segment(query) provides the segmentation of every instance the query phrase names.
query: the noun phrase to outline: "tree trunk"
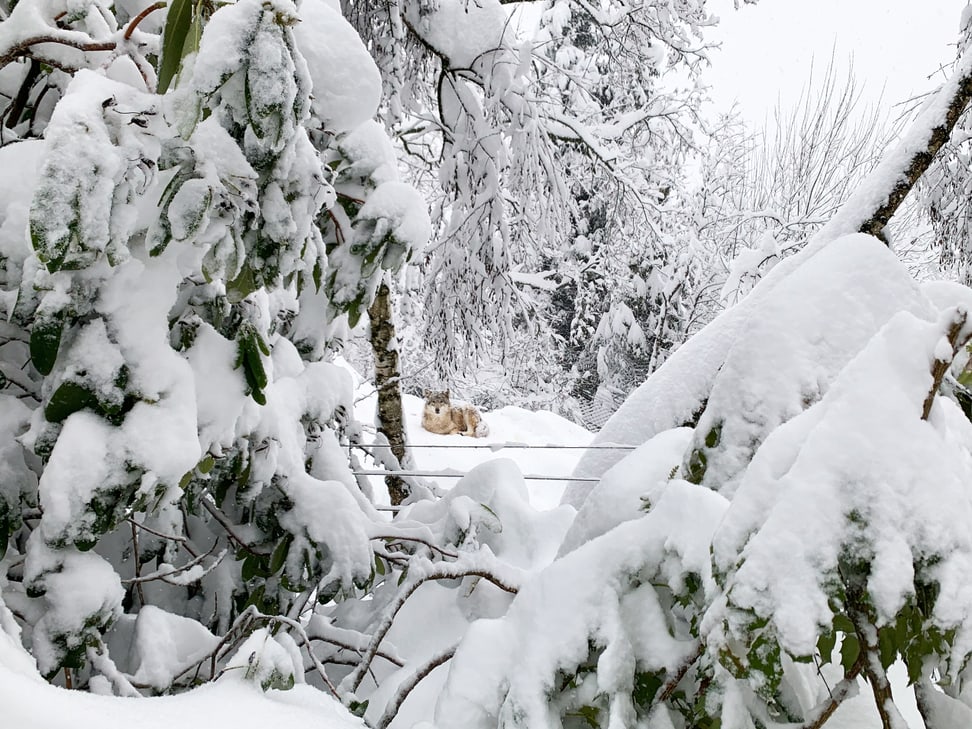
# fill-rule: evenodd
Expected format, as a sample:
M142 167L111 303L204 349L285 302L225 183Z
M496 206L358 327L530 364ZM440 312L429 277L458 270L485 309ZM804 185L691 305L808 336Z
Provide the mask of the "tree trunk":
M391 293L387 278L383 278L377 290L375 299L368 311L370 319L370 338L375 364L375 385L377 389L377 408L376 423L378 431L386 440L395 462L386 465L397 471L411 464L406 448L405 428L400 387L400 367L391 300ZM401 476L387 475L385 480L392 505L400 505L411 492L409 485Z

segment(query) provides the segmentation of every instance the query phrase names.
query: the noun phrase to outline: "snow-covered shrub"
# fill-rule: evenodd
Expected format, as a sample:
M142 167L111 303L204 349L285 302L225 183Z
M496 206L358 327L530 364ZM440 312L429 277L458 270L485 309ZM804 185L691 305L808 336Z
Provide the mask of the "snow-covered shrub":
M380 270L396 270L429 235L428 217L414 190L398 182L388 140L373 122L381 82L357 34L324 0L305 0L299 11L289 0L241 0L212 11L185 1L172 4L162 38L129 26L105 36L144 73L123 74L94 63L62 64L76 71L53 110L43 140L0 147L0 158L41 170L0 202L0 589L44 675L63 673L76 686L111 684L116 692L170 691L238 668L267 689L303 681L303 658L288 655L313 648L296 618L310 605L365 588L375 578L375 534L395 535L358 487L341 444L352 407L351 379L344 369L321 360L327 347L370 302ZM243 668L227 660L246 636L264 645ZM117 23L108 6L81 4L61 25L99 14ZM39 23L58 10L21 0L17 18L34 6ZM160 88L143 53L157 55L161 39ZM78 34L64 36L51 22L52 37L85 46ZM23 30L12 15L0 27Z
M589 490L564 541L559 559L523 585L505 616L474 623L457 650L436 715L437 727L685 727L822 726L864 677L880 706L869 711L894 726L906 685L891 685L887 671L899 660L922 714L969 712L965 669L972 652L971 592L972 542L966 526L972 514L972 424L949 394L968 359L972 293L958 285L919 286L880 240L859 234L843 237L794 260L783 283L759 292L738 324L728 315L711 324L709 344L732 331L725 352L712 347L693 350L697 358L674 358L655 377L681 366L685 384L720 358L715 377L695 391L705 402L691 429L672 422L615 465ZM647 389L655 396L641 401L642 415L661 423L688 393Z

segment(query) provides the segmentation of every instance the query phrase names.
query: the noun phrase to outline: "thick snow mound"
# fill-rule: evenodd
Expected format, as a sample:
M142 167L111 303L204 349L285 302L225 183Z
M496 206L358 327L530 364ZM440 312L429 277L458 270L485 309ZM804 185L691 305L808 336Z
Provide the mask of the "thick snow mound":
M707 448L706 484L718 482L721 488L739 473L758 445L772 429L820 399L837 373L897 311L905 310L928 319L935 311L903 266L885 245L871 236L854 234L783 261L749 296L724 313L672 355L668 361L629 397L596 436L594 443L640 445L661 431L699 420L695 448ZM574 473L579 477L599 476L622 457L622 453L598 449L585 454ZM592 490L589 483L573 482L565 492L564 501L578 507Z
M500 47L503 42L506 29L511 23L499 0L439 0L434 3L408 3L406 13L411 26L415 28L424 41L446 58L452 67L469 68L481 56Z
M560 550L561 555L568 553L582 544L605 533L619 524L642 517L649 505L646 499L649 489L659 482L668 480L673 471L680 465L683 455L691 440L693 430L689 428L677 428L658 434L607 471L580 508L574 521L564 540Z
M63 729L67 724L74 729L120 729L127 726L145 729L211 729L215 727L231 726L235 729L261 729L290 726L308 729L359 729L365 726L361 720L353 717L338 703L319 690L305 685L298 685L287 691L270 690L265 693L247 682L230 677L180 695L137 699L102 696L70 691L43 683L36 677L9 670L0 659L0 702L3 706L3 726L37 729Z
M299 12L301 21L295 28L294 33L298 48L304 57L313 84L312 103L315 114L325 121L329 131L336 133L349 131L369 120L376 114L381 96L381 77L376 65L353 27L326 0L303 0Z
M921 420L922 406L932 384L931 365L941 353L945 323L924 321L904 311L894 317L837 378L822 401L775 431L758 450L712 543L715 568L726 575L728 612L715 608L706 619L715 645L731 636L738 623L734 616L753 613L771 622L783 647L796 656L813 654L821 626L831 625L839 560L865 560L869 563L867 585L879 625L891 621L915 590L916 580L934 579L940 588L932 620L943 629L955 628L957 659L972 649L972 625L967 610L972 601L972 537L965 526L972 518L972 425L954 402L938 396L928 421Z
M503 619L478 621L470 627L453 660L446 687L436 709L437 729L491 729L498 725L550 729L561 726L557 707L548 696L560 669L569 674L588 657L591 643L606 647L598 661L598 689L606 693L623 692L625 677L635 663L655 669L672 669L697 648L694 641L672 637L652 583L654 577L677 587L690 572L709 584L709 545L712 534L728 503L713 491L682 481L668 481L651 490L655 504L648 514L623 524L561 558L522 587Z

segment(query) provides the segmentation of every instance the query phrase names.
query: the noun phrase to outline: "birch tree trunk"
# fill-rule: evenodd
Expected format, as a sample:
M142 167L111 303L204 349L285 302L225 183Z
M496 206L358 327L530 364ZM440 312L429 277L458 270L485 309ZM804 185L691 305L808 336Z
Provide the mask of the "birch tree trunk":
M376 425L379 433L385 437L393 458L386 458L385 466L397 471L411 464L406 448L406 437L400 386L400 367L390 290L386 275L379 284L374 301L369 308L370 326L370 340L375 363L375 384L377 391ZM391 503L398 506L412 492L405 478L395 475L386 475L385 480Z

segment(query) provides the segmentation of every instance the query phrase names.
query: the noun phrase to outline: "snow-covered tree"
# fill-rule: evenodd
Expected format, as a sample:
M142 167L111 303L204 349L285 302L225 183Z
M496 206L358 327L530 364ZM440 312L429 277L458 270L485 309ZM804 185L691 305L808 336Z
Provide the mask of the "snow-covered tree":
M656 253L652 271L667 277L678 267L653 228L661 227L660 201L671 187L692 128L701 94L691 79L707 55L701 32L713 21L702 3L589 4L568 2L510 10L508 4L451 1L431 4L415 2L348 2L349 15L376 54L388 95L384 118L402 148L413 179L435 198L436 238L421 266L422 282L411 295L422 298L422 323L415 327L425 344L406 370L420 370L428 363L435 377L457 379L471 366L489 372L492 364L528 351L520 369L533 371L518 383L537 387L536 399L543 400L544 383L557 382L555 392L571 386L564 372L587 320L594 329L606 309L602 300L592 312L584 270L593 270L602 261L622 261L621 288L637 295L627 264L640 265L647 250ZM606 237L603 256L588 261L582 238ZM605 264L594 277L606 276L614 264ZM577 318L572 344L570 321Z
M22 0L0 24L2 71L14 77L40 63L58 68L64 80L42 128L13 123L0 155L6 170L0 210L0 476L1 600L14 612L41 673L101 692L171 691L240 667L266 689L305 681L301 645L323 685L332 685L298 617L308 608L372 584L377 549L394 536L351 474L342 441L353 435L351 376L321 358L369 306L385 271L396 271L429 237L429 219L416 190L398 181L389 140L373 120L381 90L378 72L352 27L325 1L240 2L213 9L184 1L170 7L161 38L140 25L160 4L123 19L107 4L61 5ZM45 96L30 86L17 118L41 118ZM250 663L236 668L229 659L245 639ZM35 173L14 180L11 170ZM43 140L15 140L42 132Z

